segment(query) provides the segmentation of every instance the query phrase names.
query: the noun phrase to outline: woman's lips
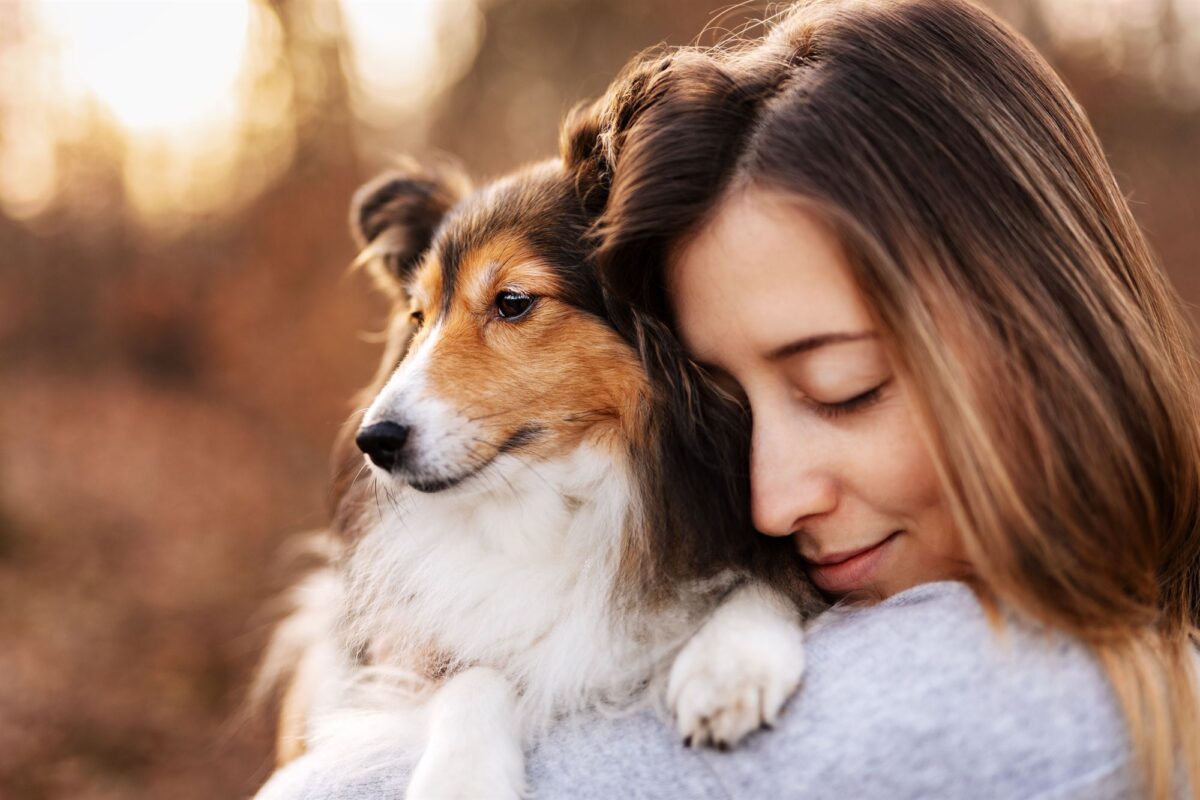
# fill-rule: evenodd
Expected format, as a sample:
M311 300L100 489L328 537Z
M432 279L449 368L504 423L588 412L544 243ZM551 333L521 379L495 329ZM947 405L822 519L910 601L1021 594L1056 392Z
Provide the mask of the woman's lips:
M837 594L864 587L868 583L894 542L903 531L896 531L875 545L858 550L832 554L819 559L806 559L807 569L810 578L817 587L824 591Z

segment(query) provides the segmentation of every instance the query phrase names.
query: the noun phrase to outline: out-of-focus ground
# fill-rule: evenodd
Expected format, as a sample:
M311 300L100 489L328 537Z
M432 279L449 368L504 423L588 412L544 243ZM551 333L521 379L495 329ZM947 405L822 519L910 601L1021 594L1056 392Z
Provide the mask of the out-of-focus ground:
M243 0L216 4L0 1L0 798L204 798L249 796L270 770L270 725L245 709L246 690L271 617L262 609L292 574L280 549L288 537L325 521L326 456L354 391L371 375L378 348L363 335L381 327L383 306L346 267L354 255L344 225L349 194L399 152L450 152L483 176L553 152L558 117L578 99L597 94L628 57L653 44L691 42L721 8L706 0L493 0L382 3L371 0ZM1136 213L1182 294L1200 299L1200 0L1007 0L995 6L1052 58L1088 110ZM756 10L748 7L715 24L737 25Z

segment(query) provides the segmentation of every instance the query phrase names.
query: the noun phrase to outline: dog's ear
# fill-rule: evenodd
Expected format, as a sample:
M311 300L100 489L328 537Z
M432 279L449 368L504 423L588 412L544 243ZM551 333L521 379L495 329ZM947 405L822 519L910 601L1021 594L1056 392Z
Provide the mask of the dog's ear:
M430 245L437 229L447 212L470 191L470 182L459 168L450 164L423 166L411 161L406 161L398 167L384 172L362 186L352 197L349 228L361 252L355 264L367 264L373 275L385 290L394 293L404 284Z
M638 58L616 78L603 95L593 101L580 103L570 110L560 127L559 155L566 169L574 176L578 193L591 214L600 215L605 211L617 164L621 156L627 134L648 108L652 108L668 91L673 83L670 68L680 55L667 51L655 57Z
M599 138L603 130L606 105L606 97L595 100L580 102L568 111L561 124L559 134L559 155L568 169L575 169L587 162L596 159L599 151Z

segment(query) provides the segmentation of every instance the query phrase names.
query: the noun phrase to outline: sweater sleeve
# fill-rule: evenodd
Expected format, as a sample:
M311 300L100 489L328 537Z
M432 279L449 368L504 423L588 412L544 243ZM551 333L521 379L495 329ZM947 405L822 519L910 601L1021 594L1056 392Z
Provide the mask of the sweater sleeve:
M829 612L809 635L806 679L774 730L757 732L731 753L685 749L668 726L646 713L611 718L589 713L562 721L527 753L530 784L534 798L666 800L670 798L890 798L1087 798L1136 796L1123 719L1102 672L1082 644L1008 620L999 630L990 625L968 587L945 582L922 585L869 608ZM370 775L350 774L313 753L274 778L260 797L275 800L322 797L349 800L402 795L408 768L395 765Z

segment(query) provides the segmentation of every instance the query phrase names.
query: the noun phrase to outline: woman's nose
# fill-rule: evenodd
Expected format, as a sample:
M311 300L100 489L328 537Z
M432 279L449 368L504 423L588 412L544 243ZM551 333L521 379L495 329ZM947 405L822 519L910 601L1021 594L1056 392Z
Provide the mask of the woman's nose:
M764 534L776 536L790 535L815 518L829 514L838 504L838 485L834 475L820 464L811 452L807 452L803 441L777 439L773 442L762 442L756 434L752 452L751 475L752 509L753 520L757 529Z

